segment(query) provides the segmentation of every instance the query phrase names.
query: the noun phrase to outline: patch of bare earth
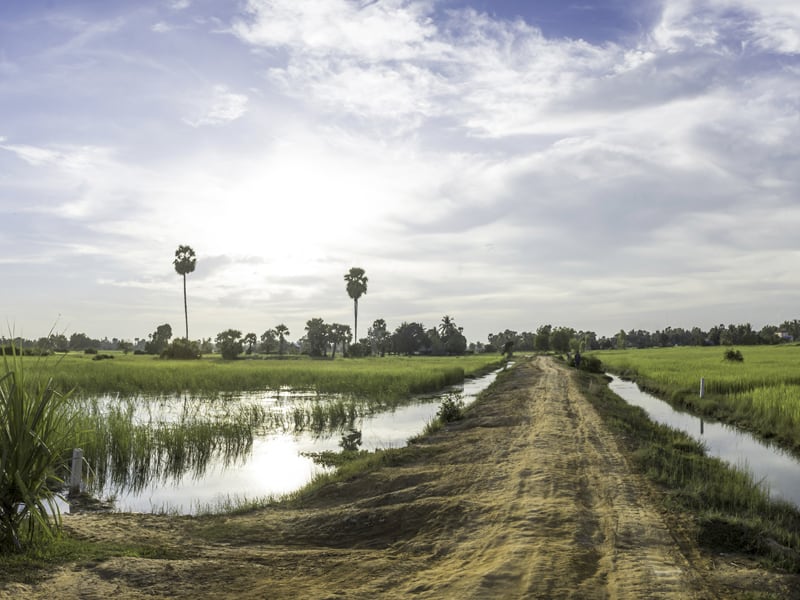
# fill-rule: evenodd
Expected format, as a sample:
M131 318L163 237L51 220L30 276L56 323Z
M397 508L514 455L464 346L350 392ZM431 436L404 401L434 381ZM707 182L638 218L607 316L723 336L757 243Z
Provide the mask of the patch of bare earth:
M629 470L625 457L575 383L572 372L550 359L540 358L512 369L465 419L424 441L418 458L326 488L303 509L271 509L241 516L195 518L139 515L75 515L64 518L70 534L105 541L122 540L163 547L179 559L118 558L63 567L37 585L9 584L0 589L0 598L279 598L681 598L727 598L773 590L776 597L790 597L797 580L760 571L730 557L713 559L701 553L686 534L653 508L651 487Z

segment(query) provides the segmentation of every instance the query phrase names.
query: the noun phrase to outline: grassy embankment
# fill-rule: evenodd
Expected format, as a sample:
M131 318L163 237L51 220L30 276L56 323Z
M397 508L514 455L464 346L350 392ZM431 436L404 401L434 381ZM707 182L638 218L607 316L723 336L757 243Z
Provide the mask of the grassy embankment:
M684 433L651 421L643 409L628 404L609 389L600 376L581 373L580 380L586 395L607 425L619 436L632 459L634 467L656 484L664 492L657 497L664 509L678 524L686 525L686 515L691 515L699 545L714 552L729 552L750 554L760 558L766 566L783 568L791 572L800 573L800 512L791 504L770 499L767 492L747 473L737 470L721 460L707 456L702 445Z
M735 424L795 450L800 450L800 351L800 347L794 345L742 347L741 351L745 360L741 362L723 360L724 349L719 347L689 348L669 348L595 352L607 370L636 381L643 388L675 404L686 407L700 414ZM705 379L705 395L701 399L699 395L701 377Z

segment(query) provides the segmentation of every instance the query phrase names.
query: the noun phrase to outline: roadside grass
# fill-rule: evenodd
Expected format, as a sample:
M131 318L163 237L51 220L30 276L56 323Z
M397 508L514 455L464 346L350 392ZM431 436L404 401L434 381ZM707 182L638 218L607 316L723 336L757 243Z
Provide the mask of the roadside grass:
M158 546L150 546L135 544L117 544L82 540L61 534L50 542L35 544L21 553L0 553L0 582L13 582L32 585L43 578L53 566L72 562L83 563L100 563L115 557L131 557L161 559L176 559L185 557L185 552Z
M610 390L601 376L579 372L577 376L587 397L608 426L618 434L631 457L634 467L657 485L663 492L658 498L664 509L676 516L690 514L696 526L697 543L702 547L717 552L740 552L756 556L767 566L781 568L794 573L800 573L800 512L789 503L770 499L766 490L749 475L731 467L719 459L707 456L702 445L680 431L652 422L641 408L629 405Z
M800 371L797 367L800 362L800 346L794 345L748 346L741 350L743 362L724 360L725 349L718 347L688 347L594 352L606 369L628 379L635 380L639 386L677 405L687 407L695 412L748 429L767 439L772 439L791 449L800 450ZM701 377L704 379L704 398L699 395Z

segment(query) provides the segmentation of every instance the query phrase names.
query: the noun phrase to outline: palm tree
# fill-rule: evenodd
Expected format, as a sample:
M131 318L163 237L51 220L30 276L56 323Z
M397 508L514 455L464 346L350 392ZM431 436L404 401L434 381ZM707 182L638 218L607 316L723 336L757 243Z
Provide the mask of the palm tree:
M279 338L279 354L283 355L285 337L291 334L288 328L285 324L280 324L275 327L275 331Z
M344 279L347 283L346 288L349 297L353 299L354 303L354 340L358 342L357 331L358 305L358 299L367 292L367 284L368 280L363 269L356 267L352 267L348 273L344 275Z
M188 312L186 292L186 275L194 271L196 264L196 256L194 251L189 245L180 245L175 252L175 258L173 262L174 267L177 273L183 277L184 307L185 311L186 339L189 340L188 327Z

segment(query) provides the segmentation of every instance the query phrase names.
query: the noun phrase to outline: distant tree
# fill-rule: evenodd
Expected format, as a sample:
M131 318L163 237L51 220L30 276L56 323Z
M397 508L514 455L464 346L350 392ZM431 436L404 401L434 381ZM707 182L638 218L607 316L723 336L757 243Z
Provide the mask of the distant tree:
M452 355L458 355L462 354L466 351L467 343L467 339L462 335L463 328L457 326L454 319L448 315L444 315L438 329L439 335L443 344L445 353Z
M68 351L69 347L69 342L64 334L52 334L49 336L52 342L53 349L58 352L64 352Z
M615 343L617 349L625 349L627 346L627 335L624 330L620 330L616 337L616 345Z
M201 359L201 354L200 347L198 342L188 340L184 338L175 338L161 354L161 358L169 359L190 360Z
M199 347L202 354L210 354L213 352L214 348L211 338L202 338Z
M89 348L98 348L100 344L99 340L90 338L84 333L73 333L70 337L68 346L70 350L85 350ZM16 343L17 347L22 347L23 343Z
M156 354L160 355L166 348L172 335L172 330L170 324L164 324L157 327L156 331L148 336L149 340L145 344L145 352L149 354Z
M232 360L236 358L243 352L242 335L241 331L233 329L229 329L217 334L215 341L217 348L220 352L223 358L227 360Z
M125 354L127 354L133 350L133 343L129 341L124 340L120 340L117 344L117 348Z
M308 349L308 355L316 357L327 356L327 351L330 331L328 325L320 318L311 318L307 323L305 328L306 332L306 341Z
M188 310L186 288L186 274L194 272L196 264L196 256L194 251L189 245L180 245L175 252L175 258L173 262L174 267L177 273L183 277L183 289L185 316L185 336L187 340L189 339L188 326Z
M333 345L332 358L335 358L336 350L338 344L341 344L343 349L343 355L344 353L344 349L347 345L351 337L350 327L347 325L336 323L328 325L328 341Z
M261 346L260 348L263 353L267 354L271 353L277 344L277 333L275 329L268 329L260 336Z
M552 326L548 324L547 325L543 325L537 328L534 345L536 351L542 352L546 352L550 350L550 335L552 331Z
M376 319L370 328L369 327L367 338L373 354L378 354L383 357L385 354L390 336L387 330L387 325L384 319Z
M258 341L256 334L251 332L246 334L243 339L243 343L247 345L246 354L251 355L254 347Z
M354 339L358 339L357 332L358 310L358 299L367 292L367 287L368 279L365 275L364 269L356 267L352 267L348 273L343 276L346 283L346 289L349 296L354 302Z
M557 352L568 352L571 348L570 343L573 338L575 333L574 329L566 327L557 327L552 330L550 337L550 343L551 349Z
M279 338L279 354L283 355L285 340L286 336L290 335L290 331L286 325L281 323L275 327L275 331Z
M427 340L427 348L432 356L442 356L446 354L446 350L445 343L436 327L434 327L427 330L425 333Z
M426 350L430 344L428 337L422 324L414 322L410 323L404 321L395 331L392 336L392 344L396 353L409 355Z

